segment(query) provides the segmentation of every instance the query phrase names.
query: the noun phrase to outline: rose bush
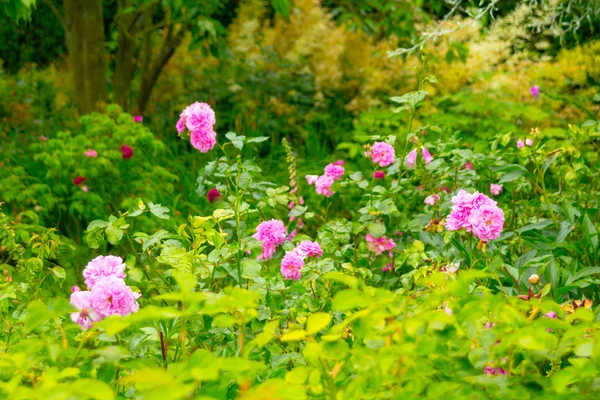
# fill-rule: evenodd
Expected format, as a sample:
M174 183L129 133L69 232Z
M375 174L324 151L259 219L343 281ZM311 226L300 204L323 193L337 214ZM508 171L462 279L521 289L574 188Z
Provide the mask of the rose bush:
M188 130L200 168L196 193L209 196L200 212L184 216L151 201L155 185L132 183L146 189L130 200L111 203L105 217L89 222L84 237L89 250L73 268L62 268L59 253L70 240L43 228L23 227L19 219L3 216L0 231L2 260L0 358L0 393L11 399L62 397L107 399L120 398L440 398L595 398L600 360L598 296L598 166L589 149L597 146L599 122L571 126L568 136L558 141L539 136L528 146L515 146L516 135L507 134L474 146L440 126L420 126L401 135L368 135L365 151L328 164L305 166L305 184L292 147L286 142L288 182L272 182L254 158L246 158L248 148L259 147L267 139L214 131L215 115L206 103L195 103L183 113L174 135ZM84 162L97 162L114 150L113 164L141 159L149 148L132 139L132 153L120 154L119 140L100 140L102 145L66 141L73 152L77 148ZM73 193L90 194L103 177L85 164L73 163L61 171L66 185L90 187ZM152 143L151 134L129 116L120 116L116 126L129 126ZM427 95L408 93L410 119ZM116 122L106 116L92 115L94 129ZM193 132L202 132L206 145L194 146ZM81 169L79 184L71 181L70 174ZM106 193L117 190L107 176ZM309 175L323 168L323 175Z

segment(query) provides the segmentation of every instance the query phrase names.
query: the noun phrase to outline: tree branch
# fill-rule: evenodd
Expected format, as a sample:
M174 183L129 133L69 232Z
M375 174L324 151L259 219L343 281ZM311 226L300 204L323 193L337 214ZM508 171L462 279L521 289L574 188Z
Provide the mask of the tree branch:
M68 33L68 29L64 15L62 15L58 8L56 6L52 1L53 0L43 0L43 3L47 5L53 12L57 17L66 34Z

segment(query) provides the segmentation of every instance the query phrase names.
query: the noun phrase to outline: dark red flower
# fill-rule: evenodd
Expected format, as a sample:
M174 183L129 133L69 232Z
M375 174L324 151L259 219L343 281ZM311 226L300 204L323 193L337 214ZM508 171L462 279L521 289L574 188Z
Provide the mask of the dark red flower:
M374 172L374 178L377 179L381 179L385 178L385 172L380 170L378 170Z
M124 159L128 159L132 158L134 153L132 147L131 147L127 145L122 145L121 148L122 154L122 158Z
M76 185L80 185L87 179L86 177L78 176L74 179L73 183Z
M209 202L213 203L216 201L218 201L221 196L221 194L218 189L214 188L213 188L209 190L207 194L207 198L209 201Z

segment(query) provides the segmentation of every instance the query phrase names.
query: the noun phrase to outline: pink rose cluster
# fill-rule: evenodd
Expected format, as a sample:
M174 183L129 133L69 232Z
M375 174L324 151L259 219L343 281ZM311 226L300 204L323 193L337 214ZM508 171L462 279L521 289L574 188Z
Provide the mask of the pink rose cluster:
M307 257L320 257L323 253L319 243L306 240L297 245L293 250L286 252L281 262L281 273L285 279L298 280L301 275L300 271L304 266L304 262Z
M282 245L286 239L287 235L287 230L282 221L273 219L272 220L264 221L259 224L256 229L256 233L252 236L259 241L262 241L262 252L258 259L261 260L268 260L272 258L278 246Z
M459 190L456 196L452 198L453 207L450 214L446 220L446 228L452 231L464 228L467 232L471 232L483 242L496 239L500 236L504 225L504 212L498 207L496 202L487 196L476 191L472 195L464 190Z
M216 134L213 127L216 122L215 113L207 103L195 102L183 110L176 125L179 136L187 129L190 134L190 141L193 147L203 153L210 151L216 145Z
M325 196L326 197L330 197L335 193L331 191L331 187L335 181L341 180L341 179L345 172L345 170L343 166L344 162L343 160L339 160L327 165L324 169L324 174L320 176L314 175L306 175L305 177L309 185L315 185L315 189L317 193Z
M87 264L83 272L88 291L81 291L78 286L73 286L70 303L80 311L71 314L71 319L85 330L91 328L93 323L111 315L119 315L124 316L138 311L139 307L137 300L141 295L132 291L130 287L125 283L125 265L120 257L114 256L98 256Z

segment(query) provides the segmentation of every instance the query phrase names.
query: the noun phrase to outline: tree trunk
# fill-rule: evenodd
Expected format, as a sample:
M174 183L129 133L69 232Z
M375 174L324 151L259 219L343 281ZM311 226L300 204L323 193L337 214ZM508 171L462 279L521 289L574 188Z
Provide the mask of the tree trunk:
M155 7L150 7L146 12L124 12L131 6L131 2L127 0L118 0L118 6L117 26L118 32L118 44L117 48L115 69L113 81L115 90L115 100L125 111L129 110L130 91L137 66L137 58L139 53L138 36L142 28L149 25L145 19L151 19Z
M64 0L65 17L69 55L74 84L74 95L77 106L81 114L86 114L98 109L107 100L107 93L104 26L102 0Z
M152 91L163 69L170 59L185 37L185 33L189 30L189 26L182 26L175 35L175 28L172 22L168 28L167 34L165 38L160 52L153 62L149 62L151 58L152 44L149 37L145 37L144 60L142 67L140 90L138 98L138 111L142 115L149 103Z

